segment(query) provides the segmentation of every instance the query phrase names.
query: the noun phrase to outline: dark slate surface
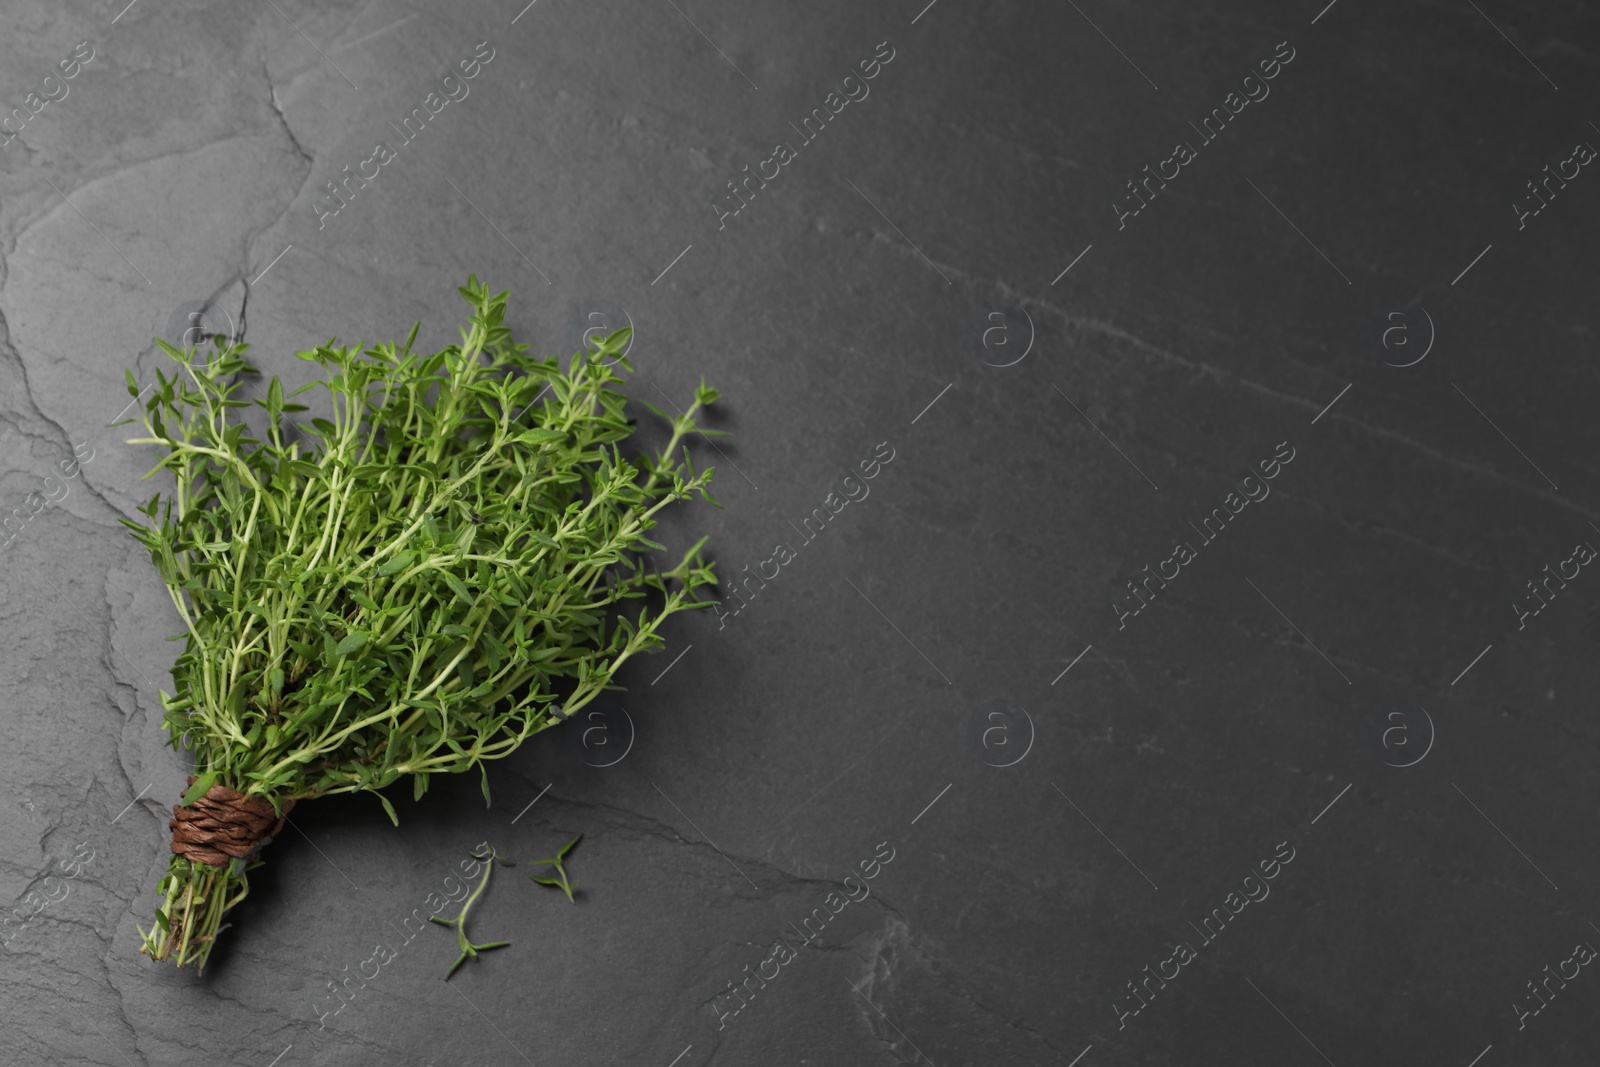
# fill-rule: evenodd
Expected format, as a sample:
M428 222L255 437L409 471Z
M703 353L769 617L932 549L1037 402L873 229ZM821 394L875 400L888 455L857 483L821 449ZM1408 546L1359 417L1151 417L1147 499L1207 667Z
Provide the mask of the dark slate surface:
M28 120L0 152L4 575L0 894L18 917L4 927L4 1062L23 1064L984 1064L1591 1064L1600 1043L1588 946L1596 944L1595 583L1573 546L1597 543L1594 275L1597 15L1587 3L1148 2L636 3L49 3L14 0L0 42L0 110ZM682 403L702 374L727 394L716 485L725 510L696 509L664 530L679 543L706 529L729 576L789 545L794 557L735 614L679 619L666 653L636 664L590 751L553 732L493 768L487 809L473 778L439 784L393 828L371 797L307 803L278 843L203 978L138 956L186 767L158 730L179 621L147 557L116 522L149 495L148 454L123 443L124 367L144 384L193 311L208 329L245 335L266 371L305 380L293 351L325 339L452 338L468 271L515 292L510 322L542 352L571 352L590 312L636 326L634 394ZM579 833L576 908L514 868L498 876L475 915L479 934L515 942L440 983L455 950L448 930L401 930L480 840L524 861ZM867 860L871 888L779 966L772 949ZM493 54L408 144L393 129L461 60ZM893 457L811 542L794 529L876 451ZM395 154L335 215L315 205L382 140ZM395 956L345 1002L331 992L383 943ZM808 142L796 127L834 91L856 95ZM771 178L735 216L727 183L764 167ZM728 983L778 971L735 1016ZM1543 608L1527 584L1564 568Z

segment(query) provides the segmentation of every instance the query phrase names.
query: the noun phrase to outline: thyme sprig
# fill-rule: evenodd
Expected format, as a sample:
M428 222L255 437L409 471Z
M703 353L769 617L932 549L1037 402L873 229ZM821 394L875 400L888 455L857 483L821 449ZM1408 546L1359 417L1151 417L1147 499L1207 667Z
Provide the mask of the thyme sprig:
M620 388L629 329L596 341L566 362L528 357L503 323L506 298L471 277L459 292L473 310L459 342L430 355L413 352L417 325L402 344L320 345L296 355L323 368L325 376L286 396L277 376L254 402L238 398L248 345L215 342L205 353L156 342L180 369L163 375L141 407L145 434L128 443L156 446L173 485L139 509L149 524L123 520L151 556L185 625L172 695L160 694L169 741L194 750L196 780L183 799L188 805L219 783L274 804L352 791L372 792L397 825L395 807L380 791L407 774L420 800L433 774L481 770L488 800L487 760L506 756L531 736L568 718L603 691L629 659L664 646L660 625L678 611L709 606L695 591L716 581L698 540L669 570L640 564L665 547L648 537L664 507L697 494L709 503L712 468L696 471L685 443L719 393L701 382L687 411L666 417L672 431L664 449L626 460L620 446L633 432ZM141 951L203 966L224 913L244 898L254 859L216 868L175 855L160 885L161 903ZM292 398L317 387L327 392L327 414L292 423L287 416L310 410ZM264 439L239 414L256 407Z
M509 866L513 863L502 858L490 847L485 855L472 854L474 858L484 862L484 874L478 885L463 903L461 910L454 919L445 919L436 915L429 915L430 920L455 929L461 954L446 972L444 979L448 980L459 966L470 958L476 959L479 952L510 945L509 940L477 944L472 943L466 933L466 919L470 910L486 888L496 862Z
M536 865L553 865L558 873L556 878L534 876L532 880L537 883L561 888L570 902L575 903L573 896L573 886L569 880L562 861L567 854L581 839L581 834L571 840L558 851L555 857L548 859L535 859L527 862Z

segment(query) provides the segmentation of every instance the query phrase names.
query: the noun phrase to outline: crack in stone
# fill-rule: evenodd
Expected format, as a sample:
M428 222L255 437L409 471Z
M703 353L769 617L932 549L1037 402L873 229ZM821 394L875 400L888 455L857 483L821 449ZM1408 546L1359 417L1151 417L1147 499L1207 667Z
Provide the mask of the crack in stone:
M277 119L279 124L302 159L310 166L314 166L314 159L301 143L289 123L279 99L277 87L272 83L264 49L260 55L263 77L269 89L269 105Z
M272 82L263 52L262 59L262 72L268 88L269 107L297 153L306 164L305 176L301 180L293 195L287 201L282 211L264 226L247 237L245 243L245 259L248 264L250 249L261 235L270 231L291 211L311 179L315 169L315 159L299 140L288 121L286 113L279 104L278 89Z
M1177 355L1108 322L1074 315L1044 299L1019 293L1001 280L981 277L929 258L936 266L974 286L991 286L1020 305L1031 306L1052 314L1068 325L1120 342L1157 359L1199 373L1220 383L1235 383L1287 405L1309 412L1319 412L1325 403L1283 393L1231 371ZM1562 498L1553 491L1501 473L1492 468L1452 458L1431 445L1410 438L1396 431L1381 427L1335 412L1330 417L1346 422L1373 436L1394 441L1421 452L1434 461L1533 495L1568 512L1590 521L1600 517ZM921 253L882 233L871 231L873 240L891 248L899 254L921 258Z
M14 346L4 312L0 309L0 352L16 366L22 385L22 395L26 397L29 407L38 418L60 434L60 442L67 457L75 455L75 447L72 439L66 428L45 412L42 406L35 400L26 362ZM97 489L88 481L88 473L80 464L79 471L83 486L90 494L115 514L122 513ZM47 437L29 432L28 436L48 441Z
M764 885L766 878L753 878L764 891L773 892L780 888L816 888L825 891L838 889L838 880L808 877L788 871L764 859L732 853L718 848L707 841L693 841L682 836L674 826L653 816L612 805L563 797L552 792L549 799L574 807L593 811L603 817L619 815L626 817L633 825L612 827L623 832L633 832L693 849L705 849L720 860L724 856L739 863L742 870L756 870L758 875L764 872L776 878L771 887Z

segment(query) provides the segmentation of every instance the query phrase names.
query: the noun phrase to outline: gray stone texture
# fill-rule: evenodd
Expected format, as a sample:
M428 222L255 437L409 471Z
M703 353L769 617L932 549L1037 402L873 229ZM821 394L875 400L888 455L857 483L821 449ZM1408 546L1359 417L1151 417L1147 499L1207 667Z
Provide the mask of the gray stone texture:
M0 929L4 1063L126 1065L879 1064L1591 1064L1600 1038L1576 944L1596 943L1596 577L1529 590L1597 531L1594 278L1600 182L1573 147L1595 144L1598 13L1588 3L1128 2L740 3L729 0L173 3L10 0L0 41L0 111L27 121L0 152L0 513L21 515L3 548L0 897L26 919ZM297 385L315 368L292 355L322 340L453 339L467 272L513 292L509 322L540 354L571 353L586 324L635 325L633 397L684 404L702 375L722 391L719 448L695 444L725 507L684 509L661 528L673 547L706 532L725 576L742 579L786 543L794 556L734 614L679 617L665 653L628 666L618 697L638 735L613 767L555 730L492 767L487 808L474 774L396 793L397 829L370 796L306 802L268 856L203 977L139 956L187 767L159 730L180 623L149 558L118 523L151 495L152 453L110 424L165 360L150 339L198 326L247 339L256 365ZM473 914L473 936L514 942L440 981L456 950L448 929L399 930L480 840L512 857ZM882 847L894 859L734 1016L726 993ZM527 863L577 834L577 905L530 881ZM884 443L894 458L835 516L824 500ZM358 972L380 942L396 953L334 1016L330 983ZM334 215L327 185L358 172L382 141L395 153ZM455 90L442 79L481 48L493 55ZM728 184L778 169L745 203ZM796 529L816 508L829 520L810 542Z

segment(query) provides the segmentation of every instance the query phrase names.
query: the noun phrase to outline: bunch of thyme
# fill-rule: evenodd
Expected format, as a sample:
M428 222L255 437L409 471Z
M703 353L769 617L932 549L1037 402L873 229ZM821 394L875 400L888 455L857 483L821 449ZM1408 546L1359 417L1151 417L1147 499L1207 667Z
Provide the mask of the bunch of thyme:
M332 404L327 416L291 423L285 415L304 411L272 377L264 401L237 398L247 344L181 351L157 341L182 370L163 375L141 410L147 434L128 443L157 446L175 484L140 508L150 525L123 520L151 556L186 627L172 695L160 694L170 743L194 750L196 778L182 805L231 789L282 817L288 802L357 790L372 792L398 825L393 805L380 791L407 774L419 799L433 774L481 769L488 797L486 760L507 756L529 737L568 718L603 691L628 659L663 646L661 623L679 610L706 606L695 591L716 581L698 542L665 572L642 564L660 545L647 537L663 507L696 494L710 503L711 468L696 472L683 441L701 428L696 416L720 395L702 382L688 411L667 418L672 434L663 451L625 460L619 445L633 433L619 384L628 330L618 331L567 361L531 359L502 322L506 299L470 277L460 293L473 309L460 341L430 355L414 354L415 325L404 343L335 348L333 340L297 355L327 372L291 396L321 386ZM203 968L225 913L243 899L259 846L221 867L176 852L157 890L163 898L141 952ZM262 407L265 441L233 411Z

